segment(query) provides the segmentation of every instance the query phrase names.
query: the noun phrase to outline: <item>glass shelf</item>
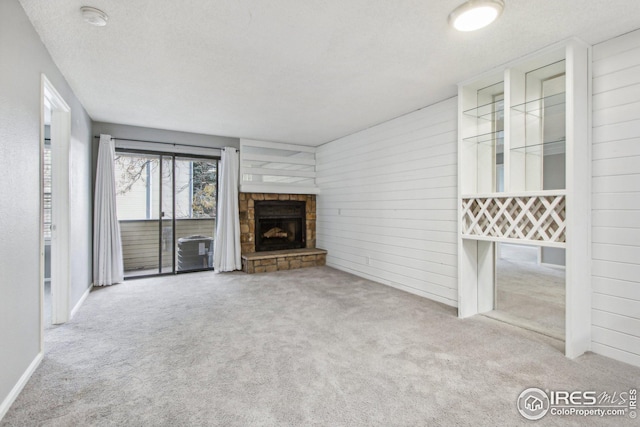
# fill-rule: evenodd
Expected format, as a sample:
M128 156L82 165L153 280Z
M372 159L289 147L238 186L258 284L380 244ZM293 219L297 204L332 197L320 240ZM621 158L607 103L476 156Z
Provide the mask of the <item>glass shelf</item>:
M461 139L465 142L469 142L475 144L486 144L500 146L504 144L504 131L495 132L487 133L481 135L471 136L467 138Z
M495 143L496 146L502 146L504 139L504 131L493 132L474 136L465 138L463 138L463 141L471 143L480 144L487 144L492 145Z
M561 154L565 153L565 139L553 141L537 144L523 146L517 147L512 147L511 150L513 152L519 152L529 154L542 154L546 155Z
M554 114L561 114L565 112L565 101L566 97L564 92L560 93L513 106L511 110L518 112L537 117L547 116Z
M500 117L503 116L504 108L504 100L499 100L494 102L463 111L463 114L473 117L486 120L496 120L496 117Z

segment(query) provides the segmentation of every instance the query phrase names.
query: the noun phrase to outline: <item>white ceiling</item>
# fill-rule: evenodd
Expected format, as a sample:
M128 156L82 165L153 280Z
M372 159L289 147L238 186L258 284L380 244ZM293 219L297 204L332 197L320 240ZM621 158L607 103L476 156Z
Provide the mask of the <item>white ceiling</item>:
M456 83L573 35L594 44L640 27L640 0L506 0L506 8L498 23L474 33L460 33L448 28L447 15L464 0L179 0L64 0L19 0L53 58L93 120L155 128L314 145L318 145L456 95ZM79 9L83 4L104 10L110 17L107 27L92 27L82 21Z

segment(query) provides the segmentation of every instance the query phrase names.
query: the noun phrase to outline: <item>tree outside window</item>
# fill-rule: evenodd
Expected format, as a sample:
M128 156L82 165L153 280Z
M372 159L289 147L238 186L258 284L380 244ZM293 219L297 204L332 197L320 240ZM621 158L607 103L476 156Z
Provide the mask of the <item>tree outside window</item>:
M160 182L159 171L159 160L160 156L118 152L115 159L115 169L116 191L118 199L118 219L123 220L146 219L157 219L159 212L158 202ZM175 170L176 196L176 218L215 218L216 214L217 168L217 160L176 158ZM171 168L164 167L162 173L164 182L171 182Z

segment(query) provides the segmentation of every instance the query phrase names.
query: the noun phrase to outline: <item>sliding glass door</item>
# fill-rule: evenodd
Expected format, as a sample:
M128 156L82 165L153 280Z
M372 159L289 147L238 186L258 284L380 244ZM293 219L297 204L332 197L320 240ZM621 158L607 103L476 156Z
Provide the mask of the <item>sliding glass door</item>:
M178 272L197 270L212 268L213 264L213 242L215 234L215 223L217 192L217 161L212 159L205 159L181 157L176 157L175 162L176 189L175 193L176 203L176 263Z
M125 278L208 269L212 268L217 188L217 159L207 159L179 157L173 154L117 151L115 163L118 219L120 223L123 248Z

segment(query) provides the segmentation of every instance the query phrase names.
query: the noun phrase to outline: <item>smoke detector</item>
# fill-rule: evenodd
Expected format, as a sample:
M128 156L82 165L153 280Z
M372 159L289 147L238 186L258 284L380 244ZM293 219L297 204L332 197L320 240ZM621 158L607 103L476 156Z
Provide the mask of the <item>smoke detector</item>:
M108 15L104 12L96 8L85 6L80 8L82 15L84 21L94 26L106 26L108 19Z

